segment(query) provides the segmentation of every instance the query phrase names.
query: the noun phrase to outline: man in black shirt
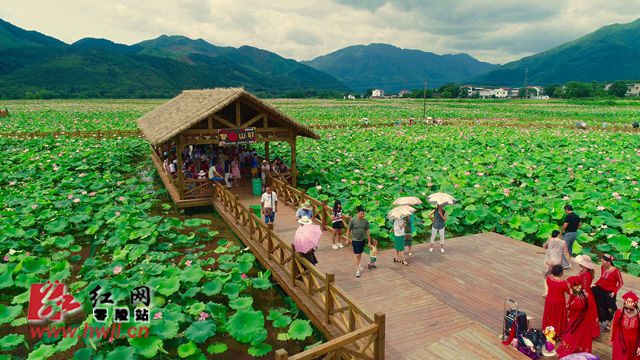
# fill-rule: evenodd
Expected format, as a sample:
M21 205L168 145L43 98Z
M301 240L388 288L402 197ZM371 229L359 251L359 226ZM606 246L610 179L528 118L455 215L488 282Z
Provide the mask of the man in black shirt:
M570 255L573 256L572 249L573 244L577 237L577 231L581 224L581 220L578 215L574 213L571 205L565 205L564 209L567 214L561 232L563 235L563 239L566 243ZM563 265L566 269L570 267L568 260L563 255Z

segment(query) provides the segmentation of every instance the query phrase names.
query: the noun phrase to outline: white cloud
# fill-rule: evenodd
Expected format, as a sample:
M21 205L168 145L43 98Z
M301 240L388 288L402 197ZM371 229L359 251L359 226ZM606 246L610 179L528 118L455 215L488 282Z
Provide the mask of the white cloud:
M202 38L216 45L231 46L249 45L273 51L283 56L300 60L309 59L350 45L377 42L393 44L404 48L419 49L442 54L465 52L484 61L501 63L547 49L591 32L604 25L632 21L640 12L640 2L619 2L607 0L560 0L528 3L517 0L469 0L429 1L409 0L387 1L344 0L324 1L302 0L297 1L203 0L164 1L142 0L135 1L115 0L100 2L85 0L60 0L49 2L34 0L21 0L3 5L5 19L23 28L34 29L67 42L72 42L84 37L103 37L118 42L130 44L165 34Z

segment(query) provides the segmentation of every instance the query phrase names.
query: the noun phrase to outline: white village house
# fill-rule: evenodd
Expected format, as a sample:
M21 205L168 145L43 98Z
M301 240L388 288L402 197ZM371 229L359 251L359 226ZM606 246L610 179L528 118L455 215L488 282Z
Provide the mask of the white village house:
M373 90L372 91L371 98L382 98L386 95L385 94L383 89L375 89Z

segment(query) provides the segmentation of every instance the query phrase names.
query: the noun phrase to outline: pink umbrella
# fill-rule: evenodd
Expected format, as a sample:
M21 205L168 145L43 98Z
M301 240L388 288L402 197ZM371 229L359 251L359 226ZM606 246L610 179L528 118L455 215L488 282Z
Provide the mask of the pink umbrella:
M319 225L312 224L310 225L305 225L298 228L295 233L293 243L295 247L296 252L302 253L306 253L318 245L318 242L322 235L322 231Z

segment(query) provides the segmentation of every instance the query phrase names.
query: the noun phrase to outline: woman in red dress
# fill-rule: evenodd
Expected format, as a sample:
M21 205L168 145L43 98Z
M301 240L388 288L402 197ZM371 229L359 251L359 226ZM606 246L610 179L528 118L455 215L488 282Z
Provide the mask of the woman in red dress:
M569 293L569 286L566 280L562 279L563 269L562 264L558 265L553 265L551 268L550 274L546 279L548 290L546 296L542 322L542 328L544 329L548 326L553 326L556 334L560 336L566 328L567 319L566 302L565 295Z
M617 309L616 300L616 294L623 285L623 280L620 270L615 267L613 262L614 260L613 256L605 253L602 257L601 276L592 289L595 300L597 305L599 321L603 323L605 332L610 331L610 322L612 319L614 313Z
M586 294L582 289L582 281L580 277L576 276L572 276L567 279L572 291L568 301L568 321L567 328L561 336L561 341L557 349L557 353L559 358L575 353L584 352L592 353L592 327L588 320L588 310L589 304Z
M582 288L587 296L589 307L588 321L593 326L592 335L594 339L600 336L600 327L596 302L592 292L591 287L594 277L594 273L595 265L588 255L578 255L574 260L580 267L578 276L582 279Z
M611 343L613 348L612 356L612 360L636 360L640 359L639 335L640 331L640 320L638 314L638 296L634 293L630 291L622 296L624 300L624 308L616 311L613 318Z

